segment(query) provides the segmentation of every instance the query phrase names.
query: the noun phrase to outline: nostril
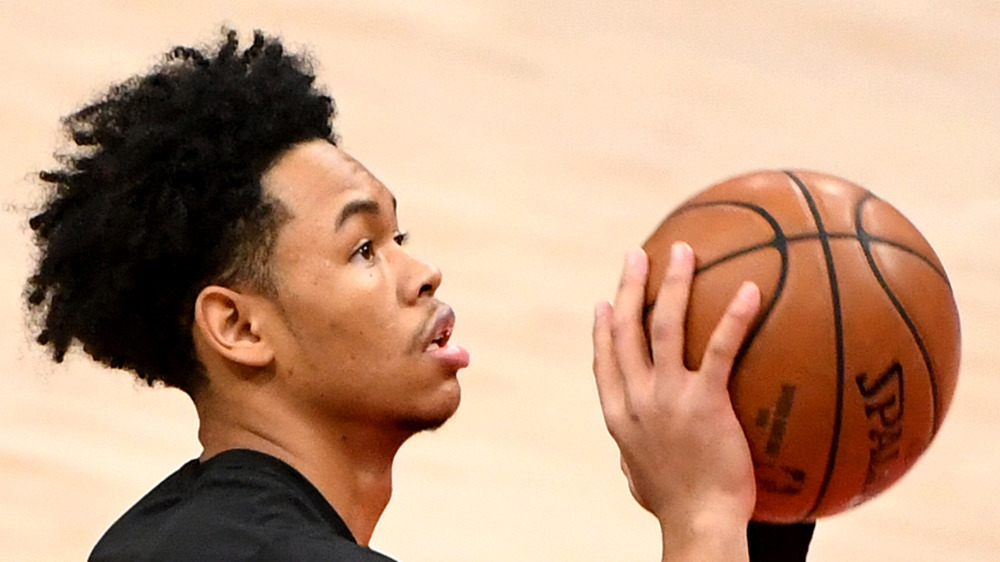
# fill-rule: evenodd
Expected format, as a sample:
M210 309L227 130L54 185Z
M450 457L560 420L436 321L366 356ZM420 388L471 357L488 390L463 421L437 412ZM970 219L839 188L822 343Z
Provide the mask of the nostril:
M419 295L424 296L429 296L434 294L435 290L432 284L427 283L421 286L419 293Z

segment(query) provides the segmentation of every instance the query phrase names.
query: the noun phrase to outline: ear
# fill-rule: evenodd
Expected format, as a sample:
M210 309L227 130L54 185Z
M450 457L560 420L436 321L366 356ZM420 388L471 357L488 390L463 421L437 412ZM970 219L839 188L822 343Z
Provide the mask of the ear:
M261 337L260 322L264 311L259 298L216 285L211 285L202 289L195 302L195 325L205 343L219 355L233 362L251 367L264 367L273 361L274 351L267 339Z

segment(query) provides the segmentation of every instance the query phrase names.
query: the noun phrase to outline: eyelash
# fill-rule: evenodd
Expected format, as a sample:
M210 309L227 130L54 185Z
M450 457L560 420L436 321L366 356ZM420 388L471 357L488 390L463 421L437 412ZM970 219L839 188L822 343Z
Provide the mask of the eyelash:
M373 242L370 240L364 240L353 253L356 255L367 261L373 257ZM409 233L404 231L394 233L393 239L396 244L401 246L405 244L409 238Z

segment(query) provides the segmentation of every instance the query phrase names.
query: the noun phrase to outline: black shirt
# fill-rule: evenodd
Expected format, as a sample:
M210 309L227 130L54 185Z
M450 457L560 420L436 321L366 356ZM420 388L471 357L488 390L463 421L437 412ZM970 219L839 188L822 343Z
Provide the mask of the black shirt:
M752 562L801 562L806 560L809 546L814 532L815 522L811 522L785 525L781 524L769 524L751 521L748 527L748 535L749 558Z
M291 466L269 455L249 450L231 450L219 454L204 462L190 461L156 487L114 523L97 544L89 559L93 562L142 561L305 561L316 562L333 561L392 562L389 558L358 544L342 519L316 488Z
M251 450L231 450L219 454L205 462L190 461L152 490L118 520L99 541L90 557L91 562L229 561L392 562L389 558L358 544L344 522L318 490L291 466L271 456ZM751 523L748 530L751 559L756 562L798 562L805 559L813 528L813 524L791 525L771 525Z

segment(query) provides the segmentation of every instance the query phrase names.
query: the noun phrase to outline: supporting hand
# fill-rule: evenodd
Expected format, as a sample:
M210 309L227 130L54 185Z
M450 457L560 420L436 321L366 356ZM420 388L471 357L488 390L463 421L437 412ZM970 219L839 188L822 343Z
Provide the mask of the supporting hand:
M750 451L731 404L727 384L735 356L758 309L760 297L757 287L747 282L740 288L712 335L698 372L688 371L683 361L685 319L694 271L694 252L685 244L676 244L652 314L648 342L643 327L643 308L649 260L642 251L629 252L614 306L603 302L596 307L594 330L594 371L606 425L621 450L622 465L636 501L659 518L663 530L664 559L731 560L746 559L746 528L755 504L755 488Z

